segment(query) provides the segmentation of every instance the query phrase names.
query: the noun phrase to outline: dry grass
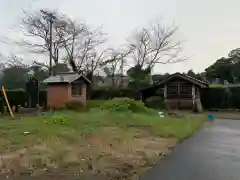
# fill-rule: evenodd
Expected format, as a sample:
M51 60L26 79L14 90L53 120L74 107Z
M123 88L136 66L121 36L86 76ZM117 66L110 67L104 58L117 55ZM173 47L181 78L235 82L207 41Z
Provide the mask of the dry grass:
M196 118L177 119L173 118L160 119L156 116L132 114L123 114L101 113L97 112L80 114L71 112L62 112L60 113L48 114L38 117L31 117L13 121L7 120L2 120L0 127L0 141L1 147L0 170L1 168L0 178L3 179L41 179L51 180L56 179L118 179L137 179L139 174L151 166L156 160L170 152L172 148L178 141L189 136L199 128L202 122L202 116L200 119Z

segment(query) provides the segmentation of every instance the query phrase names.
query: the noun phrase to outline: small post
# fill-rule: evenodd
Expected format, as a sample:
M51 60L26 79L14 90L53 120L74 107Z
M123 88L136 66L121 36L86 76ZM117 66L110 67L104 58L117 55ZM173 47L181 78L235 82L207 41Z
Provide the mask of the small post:
M167 84L165 84L164 87L164 99L167 99Z
M6 92L3 86L2 87L2 92L4 96L6 103L10 113L11 116L14 120L14 116L11 108L7 97Z
M195 103L195 85L193 83L192 88L192 97L193 105L193 109L194 111Z
M178 81L178 98L180 95L180 83Z

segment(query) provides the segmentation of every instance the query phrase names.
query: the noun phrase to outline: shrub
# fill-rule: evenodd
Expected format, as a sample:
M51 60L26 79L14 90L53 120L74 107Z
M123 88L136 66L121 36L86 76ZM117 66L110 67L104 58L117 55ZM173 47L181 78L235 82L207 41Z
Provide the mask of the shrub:
M108 100L88 100L87 103L87 109L96 108L100 107L103 103L107 101Z
M11 106L15 105L19 105L24 106L26 101L26 95L25 91L20 89L21 90L6 90L6 94L9 102ZM2 92L1 93L2 95ZM3 95L2 96L3 98Z
M147 107L157 109L164 109L166 108L165 105L163 98L159 96L154 96L147 98L145 103Z
M7 97L10 105L12 108L12 106L16 106L21 105L23 107L25 107L25 103L28 102L29 95L23 90L25 89L14 89L12 90L6 90ZM31 96L31 100L32 104L33 105L38 103L42 106L47 107L47 92L45 91L39 91L39 102L38 101L38 96ZM0 91L0 111L3 112L3 106L6 105L6 104L2 91Z
M234 87L230 88L230 90L232 95L231 100L232 100L232 104L235 108L240 109L240 87Z
M141 101L136 101L132 99L128 98L114 98L114 99L106 101L102 104L101 109L104 110L108 110L116 112L125 112L142 113L148 113L153 112L152 110L147 108Z
M40 91L39 94L39 102L40 106L41 106L45 108L47 107L47 91Z
M110 98L110 94L108 89L100 88L96 89L92 89L91 92L90 99L99 99L97 100L104 99L109 99Z
M49 124L64 125L70 124L69 123L69 118L64 116L57 115L53 115L53 116L45 120L44 123Z
M129 98L140 99L140 94L135 90L127 88L115 89L99 88L97 89L92 89L90 99L106 100L109 99L117 97L127 97Z
M82 111L86 108L85 107L82 101L80 100L79 100L73 99L75 100L70 100L65 103L65 105L66 109L76 111Z
M201 100L204 108L211 109L217 108L218 109L235 109L235 108L239 109L240 107L240 87L236 86L226 87L228 86L221 86L217 87L213 87L204 89L202 89L201 96Z

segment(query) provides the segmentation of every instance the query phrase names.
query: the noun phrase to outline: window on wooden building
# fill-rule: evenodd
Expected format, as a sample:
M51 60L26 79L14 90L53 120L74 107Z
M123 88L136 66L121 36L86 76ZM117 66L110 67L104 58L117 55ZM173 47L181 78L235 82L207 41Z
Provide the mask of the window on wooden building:
M167 93L170 94L177 94L178 92L178 86L168 86L167 89Z
M180 85L180 93L183 94L192 94L192 86L186 85Z
M82 85L80 84L72 84L71 87L71 92L72 96L81 96L82 94Z

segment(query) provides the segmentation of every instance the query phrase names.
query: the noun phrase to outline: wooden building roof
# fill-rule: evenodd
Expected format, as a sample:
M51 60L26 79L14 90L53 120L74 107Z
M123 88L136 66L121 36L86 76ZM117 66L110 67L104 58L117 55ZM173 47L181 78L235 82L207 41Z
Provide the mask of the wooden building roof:
M163 86L163 85L167 83L173 79L175 78L179 78L190 82L193 84L203 88L204 87L208 87L210 83L203 81L200 80L187 75L179 73L175 73L175 74L170 75L166 77L166 78L159 82L148 87L141 89L140 90L140 91L144 91L150 89Z
M71 83L75 81L80 78L83 78L85 82L89 83L90 84L91 84L90 80L89 80L84 76L80 74L70 73L62 73L64 74L60 74L53 76L51 76L46 79L41 83L46 84L62 83Z

